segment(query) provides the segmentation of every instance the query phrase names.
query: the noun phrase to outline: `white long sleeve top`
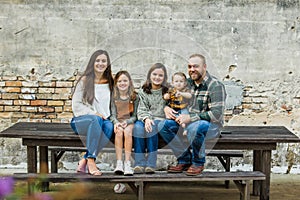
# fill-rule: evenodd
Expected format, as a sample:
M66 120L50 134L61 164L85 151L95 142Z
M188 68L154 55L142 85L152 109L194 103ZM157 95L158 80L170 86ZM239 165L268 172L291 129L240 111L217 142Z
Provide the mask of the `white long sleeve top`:
M111 96L109 86L108 84L95 84L95 98L92 105L89 104L83 100L83 91L84 89L83 84L83 80L80 80L77 85L74 92L72 100L72 108L74 116L76 117L84 115L100 113L101 114L107 119L110 115L110 100Z

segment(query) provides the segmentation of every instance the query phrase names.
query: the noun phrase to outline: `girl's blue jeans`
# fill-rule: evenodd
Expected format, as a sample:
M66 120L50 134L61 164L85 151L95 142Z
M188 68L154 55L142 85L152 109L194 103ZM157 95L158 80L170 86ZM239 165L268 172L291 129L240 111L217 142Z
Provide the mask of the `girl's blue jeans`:
M150 167L155 168L156 166L157 157L158 141L158 125L160 121L161 120L154 120L154 124L152 127L152 132L148 133L145 130L145 126L144 122L140 121L136 121L134 127L133 133L134 137L134 144L135 162L135 166Z
M77 117L73 117L71 121L71 126L75 133L82 137L81 138L81 139L84 145L86 146L87 150L86 155L85 153L84 158L92 158L96 159L96 158L98 154L108 143L109 142L113 132L113 126L112 122L108 120L104 120L104 119L96 115L84 115Z

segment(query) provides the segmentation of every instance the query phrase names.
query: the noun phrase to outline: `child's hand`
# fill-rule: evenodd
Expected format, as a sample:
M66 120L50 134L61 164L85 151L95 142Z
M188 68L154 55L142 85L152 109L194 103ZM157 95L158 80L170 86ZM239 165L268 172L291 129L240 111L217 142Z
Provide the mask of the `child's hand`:
M122 133L123 131L123 126L122 128L121 123L116 123L114 126L114 131L116 135L117 133L117 135Z
M168 93L164 94L164 98L165 100L169 100L170 99L170 95L171 94Z
M179 91L177 91L175 95L175 97L178 97L182 96L181 92Z
M128 125L126 121L125 121L121 123L122 128L124 128L124 130L127 126Z

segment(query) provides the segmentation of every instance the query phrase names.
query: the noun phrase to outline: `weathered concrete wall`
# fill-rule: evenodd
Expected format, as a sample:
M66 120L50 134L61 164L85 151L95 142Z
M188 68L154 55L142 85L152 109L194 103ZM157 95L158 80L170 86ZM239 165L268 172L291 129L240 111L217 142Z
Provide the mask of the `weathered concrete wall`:
M162 62L167 65L170 73L176 70L186 71L186 60L189 55L196 52L205 54L208 58L208 68L211 73L228 82L228 87L232 95L227 103L231 107L226 111L228 124L277 125L284 125L299 135L300 129L300 77L299 73L300 59L300 0L266 0L262 1L254 0L206 0L202 1L194 0L181 1L177 0L166 0L100 1L76 0L70 1L54 0L50 1L42 0L37 1L23 0L3 0L0 5L0 67L1 77L21 76L30 82L33 78L37 81L66 80L83 70L92 52L99 48L108 50L111 56L114 73L122 68L130 71L138 84L142 82L149 66L156 62ZM284 166L300 163L299 156L299 145L279 145L278 149L273 156L275 165ZM1 152L7 152L8 142L1 140ZM9 126L12 122L10 118L0 119L4 124L2 128Z

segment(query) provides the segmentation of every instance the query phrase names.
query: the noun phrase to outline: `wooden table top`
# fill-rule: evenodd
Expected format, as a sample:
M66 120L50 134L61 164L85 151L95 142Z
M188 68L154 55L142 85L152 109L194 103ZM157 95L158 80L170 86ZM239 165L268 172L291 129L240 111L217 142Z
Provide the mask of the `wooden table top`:
M260 143L296 143L300 142L300 138L293 133L284 126L226 126L222 128L220 139L219 137L218 142L224 143L233 142L253 142L253 140ZM51 139L72 140L79 140L79 136L73 132L71 128L69 123L61 123L23 122L19 122L4 130L0 133L0 137L18 138L29 139Z

